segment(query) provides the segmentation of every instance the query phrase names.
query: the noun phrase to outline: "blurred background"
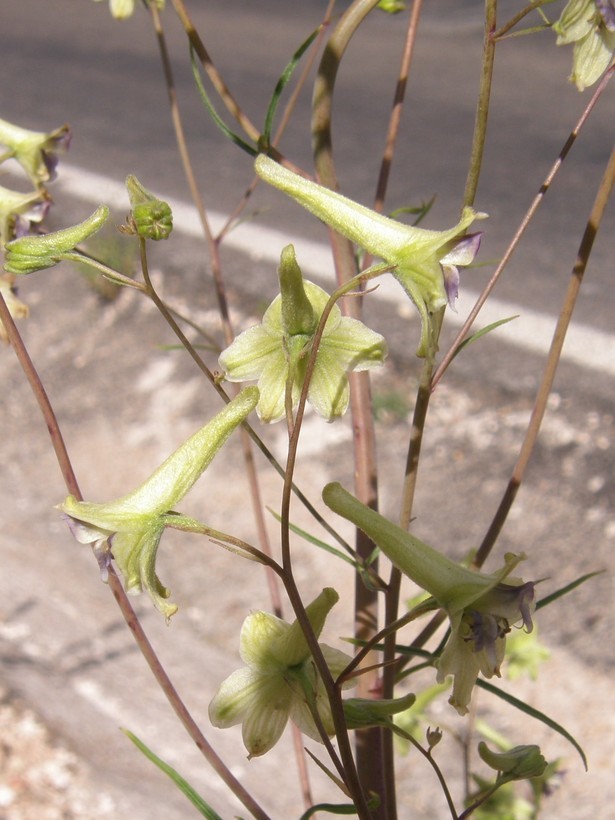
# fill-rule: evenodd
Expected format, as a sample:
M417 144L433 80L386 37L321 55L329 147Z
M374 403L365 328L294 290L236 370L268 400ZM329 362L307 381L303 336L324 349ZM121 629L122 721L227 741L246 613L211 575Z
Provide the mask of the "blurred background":
M125 725L192 782L225 818L241 811L200 758L153 682L88 551L75 543L53 507L66 495L44 425L12 352L0 349L0 687L4 758L0 757L0 817L190 817L192 808L117 730ZM569 729L588 753L590 772L562 738L480 698L490 720L515 744L539 742L547 759L564 758L562 787L545 804L543 818L610 818L614 798L611 752L615 734L613 574L615 537L613 260L614 214L612 204L595 245L537 450L490 567L507 551L526 551L523 577L541 579L545 595L589 571L607 571L539 614L539 636L551 653L538 686L523 680L521 695ZM176 230L170 240L150 253L154 279L167 300L221 339L206 249L198 237L174 140L154 33L142 8L124 23L111 19L107 4L73 0L4 0L0 13L0 117L42 132L70 122L74 142L59 167L49 225L55 229L83 220L101 201L112 205L117 226L129 210L122 183L129 172L174 206ZM481 541L509 479L544 365L544 356L599 180L613 145L613 87L604 94L494 293L489 318L520 317L458 357L434 396L415 512L414 532L457 559ZM64 265L20 281L20 298L30 305L31 318L19 326L56 410L84 495L91 500L113 499L139 484L179 443L219 409L218 401L173 338L155 309L133 292L102 293L76 268ZM238 632L249 609L270 607L262 571L198 538L167 532L159 554L159 573L181 610L168 628L146 599L134 599L137 610L188 705L226 761L263 803L292 749L288 735L271 756L247 762L238 733L209 729L206 708L219 682L238 665ZM490 214L479 259L489 265L463 273L458 316L447 317L443 351L500 256L590 97L567 82L573 55L546 32L501 43L496 56L494 102L477 208ZM390 210L436 199L424 226L442 228L455 224L464 186L479 75L483 3L435 0L425 5L386 207ZM278 77L292 54L325 13L325 0L213 0L187 3L212 58L248 115L259 125ZM408 13L398 16L374 14L350 48L339 77L334 110L334 150L342 192L366 204L372 202ZM232 232L222 254L237 329L256 322L275 293L277 261L282 245L293 241L307 276L324 285L332 281L324 227L278 194L259 187L248 204L249 221ZM416 377L418 320L404 297L383 287L366 305L370 326L388 335L390 362L374 379L383 512L395 517ZM163 16L188 138L203 195L216 223L234 208L252 177L251 159L224 140L197 98L184 37L170 7ZM232 441L182 505L182 511L252 541L250 504L238 443ZM297 480L314 502L329 479L352 484L348 421L329 425L308 416ZM400 817L446 818L444 800L433 807L434 781L417 783L411 755L400 767ZM282 140L281 151L298 164L311 169L308 90ZM330 582L330 558L297 541L298 580L307 599ZM136 265L129 243L111 226L96 249L127 272ZM352 632L348 599L328 622L327 643ZM299 792L284 789L271 816L294 817L301 813ZM261 462L264 502L277 509L281 484ZM282 458L286 435L278 424L263 431L268 444ZM463 725L445 705L433 720L455 730ZM336 566L336 586L342 594L352 589L352 574ZM500 4L502 22L520 6L513 1ZM297 506L293 518L307 527L311 522ZM2 176L0 184L17 188L14 176ZM316 775L315 791L328 788Z

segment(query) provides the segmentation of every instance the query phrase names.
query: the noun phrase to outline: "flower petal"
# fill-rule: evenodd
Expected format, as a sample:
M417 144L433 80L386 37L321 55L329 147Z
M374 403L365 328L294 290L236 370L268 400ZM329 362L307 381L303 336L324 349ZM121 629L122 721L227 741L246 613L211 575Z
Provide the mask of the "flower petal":
M349 386L345 368L334 352L324 345L319 349L308 392L308 400L320 416L331 422L345 413L349 402Z
M257 408L257 414L263 422L274 422L284 417L285 411L285 399L286 381L288 377L288 365L285 358L281 340L277 350L269 357L260 377L258 383L260 398ZM292 387L292 401L294 407L298 402L301 386L296 380Z
M281 665L272 655L271 650L272 642L287 633L291 625L272 614L259 610L252 613L245 618L242 626L240 638L240 657L248 666L265 672L268 668L279 669Z
M258 379L268 362L270 356L281 348L281 338L271 334L261 325L255 325L240 334L221 354L219 358L219 365L224 371L228 380L235 382Z
M272 748L281 736L287 722L292 693L281 676L264 675L254 670L243 668L232 673L221 685L209 706L209 715L211 724L219 728L226 728L243 722L242 730L243 740L250 757L264 754Z
M218 728L227 728L242 722L249 710L253 708L258 701L261 681L261 676L258 672L247 667L244 667L235 671L223 681L209 705L209 717L212 725Z
M324 336L321 347L335 352L336 358L346 371L359 371L369 369L381 365L389 352L384 337L369 328L360 321L347 317L343 317L335 329Z

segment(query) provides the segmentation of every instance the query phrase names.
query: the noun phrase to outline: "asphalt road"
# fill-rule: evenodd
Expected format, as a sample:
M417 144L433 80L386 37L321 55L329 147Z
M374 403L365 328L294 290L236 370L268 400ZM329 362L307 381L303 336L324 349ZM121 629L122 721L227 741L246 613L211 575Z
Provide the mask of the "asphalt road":
M91 765L100 788L115 800L115 816L150 818L190 815L151 768L138 764L115 727L126 724L203 787L224 817L236 810L206 773L156 691L85 551L76 550L51 508L65 494L39 416L9 350L0 351L0 429L9 430L0 443L0 556L0 673ZM590 755L591 773L585 776L568 748L548 734L539 736L550 756L565 755L568 774L562 790L545 809L545 818L607 817L614 798L610 755L613 739L613 583L615 524L613 374L566 361L559 374L539 448L500 546L530 553L528 573L555 588L588 571L604 568L609 572L540 615L540 633L553 652L541 693L528 686L526 695L577 734ZM33 307L25 338L56 406L85 492L101 499L135 485L216 406L189 362L159 349L172 340L152 310L127 293L106 306L71 270L59 269L23 282L22 295ZM152 34L141 14L122 24L110 19L106 7L81 0L4 0L0 12L0 116L42 131L70 121L75 136L67 162L119 182L130 172L164 196L188 199L173 140ZM515 458L544 361L534 350L493 337L459 359L436 396L417 506L417 533L459 556L478 542L494 511ZM429 223L438 228L456 219L472 125L481 34L480 3L428 2L388 204L392 208L438 196ZM587 101L567 82L570 54L543 35L503 43L496 64L497 94L477 207L490 213L481 258L494 259L501 252ZM145 603L137 601L162 656L174 665L189 703L202 721L215 684L236 666L237 633L247 608L268 605L263 581L227 555L212 551L204 565L201 545L170 537L161 573L182 607L187 628L166 630ZM589 122L496 293L497 298L548 318L556 315L597 184L613 143L613 91L611 87ZM324 2L286 2L191 2L214 59L256 123L287 57L319 18ZM402 20L379 15L352 49L340 79L335 116L336 157L343 191L368 204L371 199L397 62L389 57L402 40ZM229 211L252 174L249 160L223 142L194 95L181 32L167 13L170 48L177 57L178 90L206 202L218 211ZM213 297L202 285L202 249L178 224L178 235L155 258L166 296L207 324L212 321ZM586 275L575 321L596 331L613 352L613 209L611 205ZM222 526L232 516L240 535L250 536L239 457L235 453L192 499L193 513ZM257 314L274 289L271 258L256 245L250 255L232 248L223 255L240 321ZM321 447L306 453L300 474L314 499L326 479L352 480L343 425L323 428L312 420L311 436ZM392 348L390 368L374 385L384 402L392 397L408 402L402 380L418 368L406 330L391 324L390 306L376 298L368 308L375 329L386 330ZM251 202L261 224L292 238L324 242L323 228L275 195L259 190ZM393 415L381 426L382 505L394 515L403 460L404 420ZM54 190L56 224L82 219L105 185L72 200L61 176ZM309 164L306 102L281 146L296 162ZM238 770L265 800L267 779L276 776L276 758L238 763ZM305 591L318 590L326 562L309 552L300 558ZM409 817L436 817L425 796L403 795ZM229 759L236 759L237 737L214 734ZM220 594L221 580L246 590L244 602ZM285 795L278 817L296 816L296 795ZM500 726L520 742L530 742L507 715ZM265 497L277 507L278 483L265 478ZM488 273L466 273L475 291ZM223 471L232 493L220 494L219 481ZM283 443L279 429L267 431L273 445ZM339 612L340 634L347 634L346 612ZM171 560L176 553L185 557L189 571Z

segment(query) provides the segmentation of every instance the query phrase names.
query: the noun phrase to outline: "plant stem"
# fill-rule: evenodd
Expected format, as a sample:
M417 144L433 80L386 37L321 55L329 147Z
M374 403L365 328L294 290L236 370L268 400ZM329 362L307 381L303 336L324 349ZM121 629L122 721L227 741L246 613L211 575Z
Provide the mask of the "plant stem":
M352 37L363 21L377 5L378 0L355 0L345 12L329 38L321 60L314 88L312 116L312 136L315 165L320 182L334 190L338 188L333 156L331 127L333 94L337 74L342 57ZM377 510L377 477L374 429L369 375L364 372L349 374L351 415L353 424L353 444L355 463L355 494L364 503ZM381 820L396 820L395 795L387 795L387 779L384 769L383 738L381 729L377 727L356 733L357 763L360 780L366 790L378 793L381 799L380 807L372 815ZM368 589L358 574L355 581L355 638L367 641L378 629L378 597L376 592ZM338 284L343 284L353 277L357 270L352 243L330 230L330 236ZM378 675L375 671L360 677L358 691L360 697L374 697L379 687ZM367 560L374 550L374 543L361 531L357 529L355 547L359 560ZM345 313L357 319L361 318L361 302L356 298L343 305Z
M500 532L514 501L535 445L557 369L567 330L569 325L595 238L597 233L613 187L615 176L615 148L604 172L580 245L567 290L555 329L544 372L537 394L530 419L520 451L505 492L491 524L476 555L475 564L480 567L488 556Z
M268 816L219 758L200 731L169 679L145 633L112 566L108 566L108 584L140 650L172 707L197 746L217 773L254 817L260 820L268 820ZM73 470L55 414L41 381L6 305L4 298L0 293L0 318L6 327L9 338L32 389L47 425L58 462L68 490L78 501L83 499Z
M491 94L494 61L495 57L495 43L493 36L496 26L497 0L485 0L485 20L483 50L483 58L476 113L473 139L469 166L463 202L464 206L472 206L474 202L478 185L484 152Z
M29 383L46 424L61 472L68 491L78 500L83 500L80 491L57 419L41 380L6 304L3 296L0 291L0 320L6 329L9 341L14 350L23 371Z
M204 736L177 692L148 639L114 570L110 566L109 575L109 585L123 616L156 680L185 729L214 771L257 820L269 820L269 816L235 777L215 751Z
M404 48L396 85L385 145L380 167L375 199L374 208L378 213L383 211L387 188L400 126L408 78L412 61L420 17L423 5L423 0L414 0L409 18Z
M560 169L569 152L611 78L615 72L615 66L611 66L599 84L549 172L546 177L521 222L501 260L488 283L483 290L481 294L437 369L432 381L432 390L436 386L449 366L457 351L469 332L480 310L495 286L501 274L511 258L528 226L542 202L549 188Z
M260 131L250 120L237 103L215 66L200 37L188 13L183 0L171 0L191 44L202 63L203 67L214 87L227 109L242 128L248 137L257 143L260 136Z

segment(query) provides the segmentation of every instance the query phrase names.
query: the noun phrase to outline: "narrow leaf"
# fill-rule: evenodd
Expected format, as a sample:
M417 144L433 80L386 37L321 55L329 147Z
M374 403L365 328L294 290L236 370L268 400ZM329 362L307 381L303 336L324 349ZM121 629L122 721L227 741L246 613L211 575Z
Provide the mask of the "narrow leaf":
M201 99L213 121L226 137L245 151L252 156L257 156L258 151L244 140L237 134L231 130L221 118L215 109L205 89L200 76L198 60L194 49L191 45L190 52L193 74Z
M570 733L555 721L543 713L481 678L478 678L476 682L477 686L499 697L516 708L543 723L569 741L579 754L587 771L588 768L586 756L582 748Z
M499 320L479 330L463 341L456 350L453 359L466 347L473 342L502 325L506 324L515 319L518 318L518 315L515 315Z
M546 596L536 603L536 608L537 610L551 603L555 600L563 596L588 580L598 575L603 574L606 570L598 570L584 575L567 585Z
M289 522L289 528L292 532L301 537L308 542L332 554L348 563L355 568L359 568L355 560L336 548L317 538L306 531ZM268 506L267 509L279 523L281 520L281 516Z
M137 747L140 751L162 771L169 777L195 807L200 814L208 820L223 820L203 799L176 770L162 760L156 755L140 740L131 732L122 727L121 730Z
M319 25L300 46L294 54L284 70L277 83L267 110L262 138L262 150L265 150L270 144L271 133L274 119L282 92L290 80L299 61L305 52L316 38L322 28Z

